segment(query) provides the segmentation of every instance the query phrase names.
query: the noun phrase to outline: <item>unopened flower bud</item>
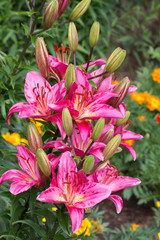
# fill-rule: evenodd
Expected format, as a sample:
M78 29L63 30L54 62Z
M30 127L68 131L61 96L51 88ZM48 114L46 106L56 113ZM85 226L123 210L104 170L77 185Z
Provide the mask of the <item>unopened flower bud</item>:
M92 140L95 141L100 137L103 131L105 123L105 119L104 118L100 118L95 125L93 129L92 136Z
M103 152L104 160L105 161L106 161L112 157L117 150L118 147L121 141L121 135L119 134L115 136L109 141L109 142L106 146Z
M39 148L36 153L36 157L37 159L38 165L40 169L43 173L45 176L49 177L51 174L51 166L47 155L44 151L43 149Z
M74 54L77 50L78 44L78 35L76 27L74 23L72 22L69 23L68 34L68 40L70 49Z
M108 104L116 108L120 105L126 96L127 94L130 83L130 82L127 76L126 78L125 78L119 82L113 90L113 91L111 92L116 93L120 95L117 97L110 98L107 102L107 104Z
M73 10L69 18L70 21L75 21L79 18L85 13L88 8L90 4L91 0L82 0L81 2L77 4L77 5Z
M109 129L102 137L100 140L100 142L102 142L106 144L108 144L108 143L112 138L114 134L114 129Z
M32 151L35 155L38 148L43 148L43 142L41 136L36 127L34 124L35 123L31 123L31 122L28 124L27 133L28 144L31 151L31 153Z
M66 71L65 78L65 87L67 90L68 93L73 83L76 82L76 73L75 66L71 64L70 64L67 69Z
M90 32L89 39L89 43L91 48L95 47L95 46L97 43L99 38L100 26L99 22L95 21L92 26Z
M58 0L51 0L46 9L44 15L43 21L43 25L44 29L47 29L51 28L52 24L53 24L57 17L58 11Z
M123 61L126 55L126 51L122 49L119 47L115 49L109 57L106 63L104 70L104 72L111 73L115 71L115 70L119 68L119 67Z
M89 174L91 169L92 169L94 165L94 160L95 162L94 157L93 155L88 155L90 156L86 156L84 160L83 167L83 172L84 170L85 174Z
M62 119L63 127L67 135L68 136L70 137L72 135L73 131L73 125L72 118L68 109L69 108L63 108L62 115Z
M122 119L118 119L116 123L116 126L119 126L126 122L128 120L130 116L130 111L126 111L125 117Z
M41 74L44 78L47 78L50 74L49 61L49 57L47 49L43 38L41 37L42 38L37 38L35 47L36 63Z

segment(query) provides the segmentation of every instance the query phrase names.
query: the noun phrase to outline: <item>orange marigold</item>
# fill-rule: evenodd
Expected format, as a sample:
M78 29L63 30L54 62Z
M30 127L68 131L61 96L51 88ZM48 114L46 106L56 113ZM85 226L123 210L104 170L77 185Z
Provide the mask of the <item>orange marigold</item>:
M122 141L121 142L126 144L130 146L133 146L134 144L134 140L130 139L132 140L128 140Z
M145 98L144 93L133 92L131 95L131 99L135 101L139 104L141 104L145 103Z
M139 116L137 117L139 121L145 121L146 120L146 116L140 115L142 116Z
M134 223L131 225L131 230L134 231L136 230L137 227L138 229L139 225Z
M160 99L158 97L154 96L150 96L147 100L147 108L151 111L153 111L157 109L160 109Z
M154 69L153 74L152 72L152 76L153 80L159 83L160 83L160 68L156 68L158 69Z

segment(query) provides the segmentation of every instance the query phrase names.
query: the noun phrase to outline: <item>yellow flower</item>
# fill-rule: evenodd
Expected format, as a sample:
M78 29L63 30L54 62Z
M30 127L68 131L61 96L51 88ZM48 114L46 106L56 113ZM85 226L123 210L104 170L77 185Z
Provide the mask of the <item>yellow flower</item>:
M37 120L44 121L43 119L38 119L34 118L36 119L30 118L30 121L34 123L37 129L42 136L44 133L41 129L41 126L42 128L43 124Z
M29 143L28 142L26 139L19 137L21 136L17 133L13 133L7 132L7 133L2 135L3 138L7 141L16 146L16 145L20 144L24 145Z
M159 83L160 83L160 68L156 69L155 68L152 74L152 76L153 80Z
M113 80L111 84L118 84L119 82L115 80Z
M137 224L133 223L131 226L131 230L134 231L136 231L136 227L137 228L140 226Z
M133 146L134 144L134 140L130 139L132 140L128 140L122 141L121 142L126 144L130 146Z
M45 223L46 222L46 218L42 218L42 222Z
M92 225L91 226L91 222L87 219L89 218L85 218L82 222L82 223L79 229L75 234L78 235L82 234L86 229L85 235L90 236L91 234L90 230Z
M98 225L97 221L91 221L92 224L94 224L94 230L92 231L96 232L101 233L103 232L103 228L105 228L101 225Z
M146 116L140 115L142 116L139 116L137 117L139 121L145 121L146 120Z
M151 111L153 111L157 109L160 109L160 99L158 97L154 96L150 96L147 100L147 108Z
M160 207L160 201L157 201L156 204L159 209Z
M59 209L56 207L52 207L52 211L56 211L55 212Z
M159 231L158 236L159 240L160 240L160 233Z

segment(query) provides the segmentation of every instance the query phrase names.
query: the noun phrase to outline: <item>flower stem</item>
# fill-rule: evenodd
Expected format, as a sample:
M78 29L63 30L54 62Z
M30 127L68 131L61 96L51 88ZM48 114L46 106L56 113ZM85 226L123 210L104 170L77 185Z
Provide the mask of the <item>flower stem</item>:
M75 151L73 144L72 137L68 137L70 138L71 145L74 155L75 156L76 156Z
M90 54L88 60L86 68L86 73L87 73L89 65L93 51L93 48L90 49Z
M83 155L82 158L83 159L93 144L94 142L93 140L86 150Z
M67 20L58 24L58 27L70 22L71 21Z
M53 238L55 235L56 231L58 227L58 221L56 218L55 224L54 224L49 237L49 240L53 240L55 238Z
M43 0L43 1L39 10L39 12L36 16L31 24L30 29L30 34L26 40L25 44L21 53L18 59L17 64L14 68L12 72L12 76L14 76L17 71L18 68L20 64L27 49L30 43L31 39L31 37L33 34L34 29L37 22L37 20L43 8L46 1L47 0Z
M74 66L76 67L76 52L73 53Z
M102 76L108 73L107 71L105 72L104 72L98 75L88 78L88 80L94 79L98 77ZM97 84L97 85L104 80L102 78Z

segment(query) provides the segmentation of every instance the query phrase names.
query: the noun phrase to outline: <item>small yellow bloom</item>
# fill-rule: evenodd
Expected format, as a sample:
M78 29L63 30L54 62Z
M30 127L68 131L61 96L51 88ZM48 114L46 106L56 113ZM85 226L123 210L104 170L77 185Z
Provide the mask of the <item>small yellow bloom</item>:
M146 116L140 115L142 116L139 116L137 117L139 121L145 121L146 120Z
M78 235L82 234L86 229L85 235L87 236L90 236L91 234L90 230L92 225L91 226L91 222L87 219L89 218L85 218L82 222L82 223L79 229L75 234Z
M103 228L104 228L102 225L98 225L97 221L91 221L92 225L94 224L94 228L93 231L98 233L102 233L103 232Z
M17 133L13 133L7 132L7 133L2 135L3 138L7 141L16 146L19 144L26 145L24 144L28 144L28 141L26 139L19 137L21 136Z
M131 230L134 231L136 231L136 227L137 228L140 226L137 224L133 223L131 226Z
M160 207L160 201L157 201L156 204L159 209Z
M160 233L159 231L158 236L159 240L160 240Z
M130 146L133 146L134 144L134 140L130 139L132 140L128 140L122 141L121 142L126 144Z
M152 76L153 80L159 83L160 83L160 68L156 69L155 68L152 74Z
M42 218L42 222L45 223L46 222L46 218Z
M58 209L57 207L52 207L52 211L56 212Z

